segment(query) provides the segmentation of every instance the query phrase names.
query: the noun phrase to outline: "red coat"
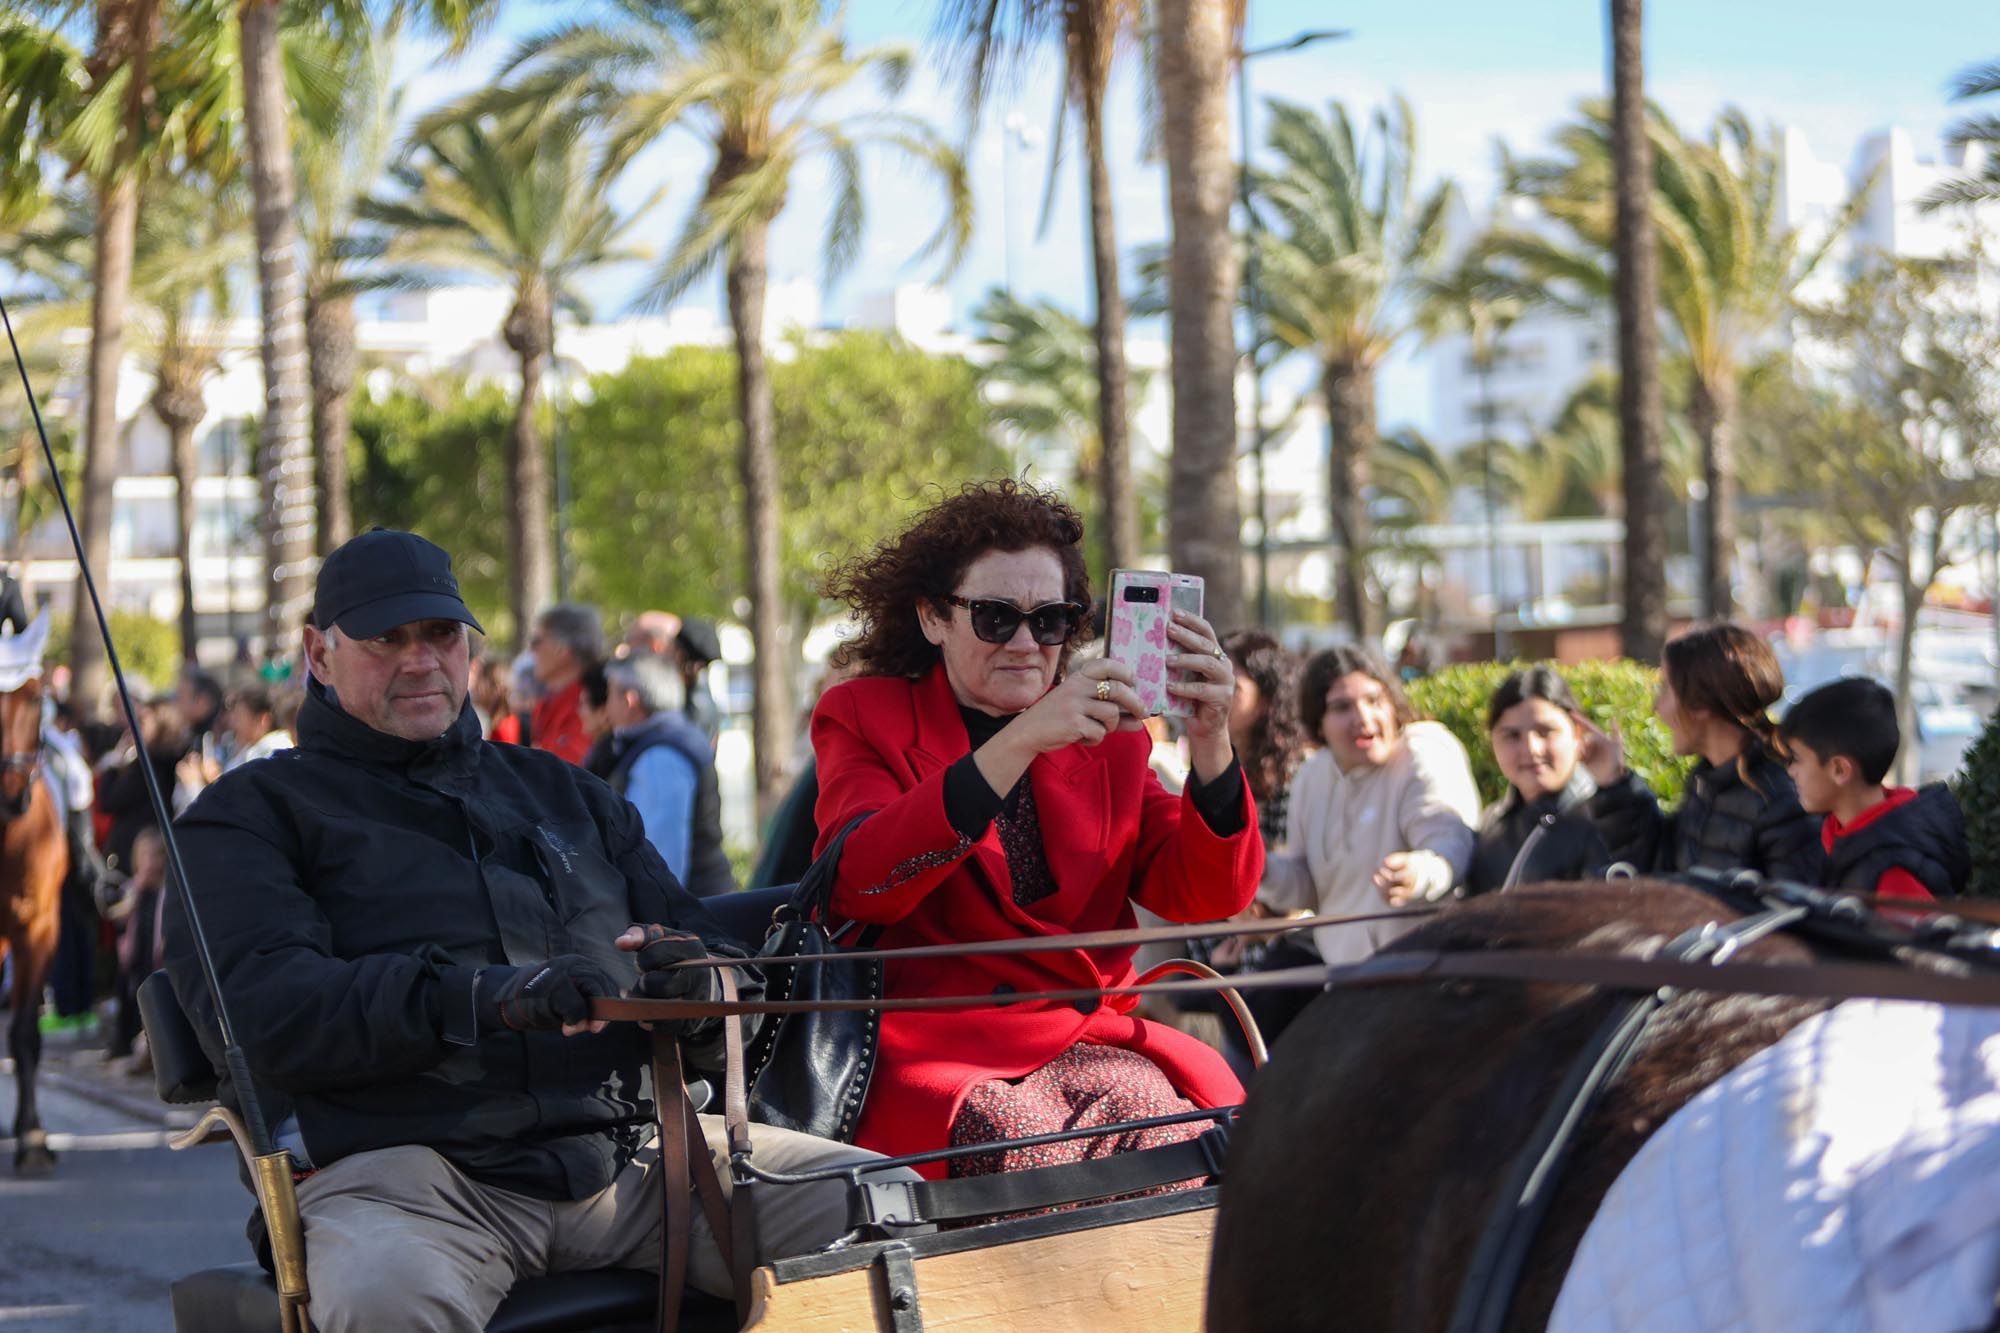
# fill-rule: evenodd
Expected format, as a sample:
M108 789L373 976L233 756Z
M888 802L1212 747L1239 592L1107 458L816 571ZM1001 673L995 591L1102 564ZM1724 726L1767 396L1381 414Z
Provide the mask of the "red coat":
M584 728L581 712L582 681L573 681L567 686L536 701L530 713L530 742L533 747L555 753L570 763L580 765L591 747L592 738Z
M883 925L882 948L1132 927L1134 900L1172 922L1209 922L1247 907L1261 877L1265 851L1246 788L1243 829L1228 839L1214 835L1186 800L1167 793L1148 767L1150 740L1143 732L1115 733L1095 748L1075 745L1037 757L1028 770L1056 892L1024 909L1013 902L1009 870L995 827L967 843L947 819L943 794L946 769L971 747L942 666L917 681L869 676L829 689L815 711L811 727L821 789L816 810L821 846L861 812L873 813L845 842L832 902L836 917ZM981 1080L1024 1077L1079 1041L1141 1051L1160 1066L1180 1093L1202 1107L1240 1101L1242 1086L1216 1051L1179 1031L1128 1016L1135 1000L1122 996L1081 1012L1073 1005L884 1014L874 1076L855 1142L890 1155L942 1148L968 1089ZM1131 981L1133 948L896 963L884 977L889 996L976 994L1116 985Z

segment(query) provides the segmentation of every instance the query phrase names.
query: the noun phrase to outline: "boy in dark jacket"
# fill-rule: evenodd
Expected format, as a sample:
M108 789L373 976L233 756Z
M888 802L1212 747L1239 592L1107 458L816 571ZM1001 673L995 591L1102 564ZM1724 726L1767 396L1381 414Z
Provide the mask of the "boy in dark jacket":
M1779 732L1788 752L1788 768L1805 811L1825 815L1821 838L1829 860L1824 885L1885 898L1927 899L1961 892L1970 867L1960 807L1942 783L1918 789L1888 787L1882 783L1902 742L1892 693L1873 679L1847 678L1819 688L1798 701L1780 722Z

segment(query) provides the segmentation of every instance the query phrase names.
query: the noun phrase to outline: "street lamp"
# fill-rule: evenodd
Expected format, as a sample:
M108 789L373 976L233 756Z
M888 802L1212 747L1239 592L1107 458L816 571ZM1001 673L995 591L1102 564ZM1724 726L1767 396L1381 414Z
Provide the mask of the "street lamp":
M1258 625L1268 628L1271 618L1269 579L1269 526L1264 454L1267 441L1259 359L1260 313L1258 268L1260 221L1254 206L1250 184L1251 134L1251 101L1248 74L1250 60L1297 51L1322 41L1341 40L1350 34L1345 30L1306 30L1276 44L1237 48L1239 111L1243 153L1238 174L1239 199L1244 213L1247 243L1242 282L1251 406L1251 448L1255 486L1257 581L1256 604Z

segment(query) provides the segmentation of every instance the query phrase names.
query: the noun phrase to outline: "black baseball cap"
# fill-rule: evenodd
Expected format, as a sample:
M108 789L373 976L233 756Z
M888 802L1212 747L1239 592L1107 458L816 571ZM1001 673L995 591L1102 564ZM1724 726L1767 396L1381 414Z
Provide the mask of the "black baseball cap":
M321 631L333 626L355 638L373 638L405 623L446 618L485 632L462 600L447 552L418 534L376 527L343 543L323 560L317 579L313 621Z
M717 631L712 622L698 618L685 618L676 637L676 644L683 657L694 662L706 663L720 660L721 652Z

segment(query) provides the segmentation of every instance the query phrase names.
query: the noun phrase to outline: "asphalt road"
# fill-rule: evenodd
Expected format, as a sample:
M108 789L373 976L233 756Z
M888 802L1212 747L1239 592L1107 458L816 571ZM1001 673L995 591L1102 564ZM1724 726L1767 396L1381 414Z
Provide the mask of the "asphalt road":
M12 1174L12 1140L0 1139L0 1333L120 1333L171 1329L167 1285L179 1273L249 1258L242 1228L251 1200L236 1180L233 1150L217 1144L175 1154L164 1145L171 1128L192 1122L189 1112L168 1109L153 1098L150 1080L107 1067L94 1048L53 1039L46 1049L41 1096L42 1119L60 1158L52 1174L32 1179ZM0 1062L0 1131L10 1132L16 1097L11 1062Z

